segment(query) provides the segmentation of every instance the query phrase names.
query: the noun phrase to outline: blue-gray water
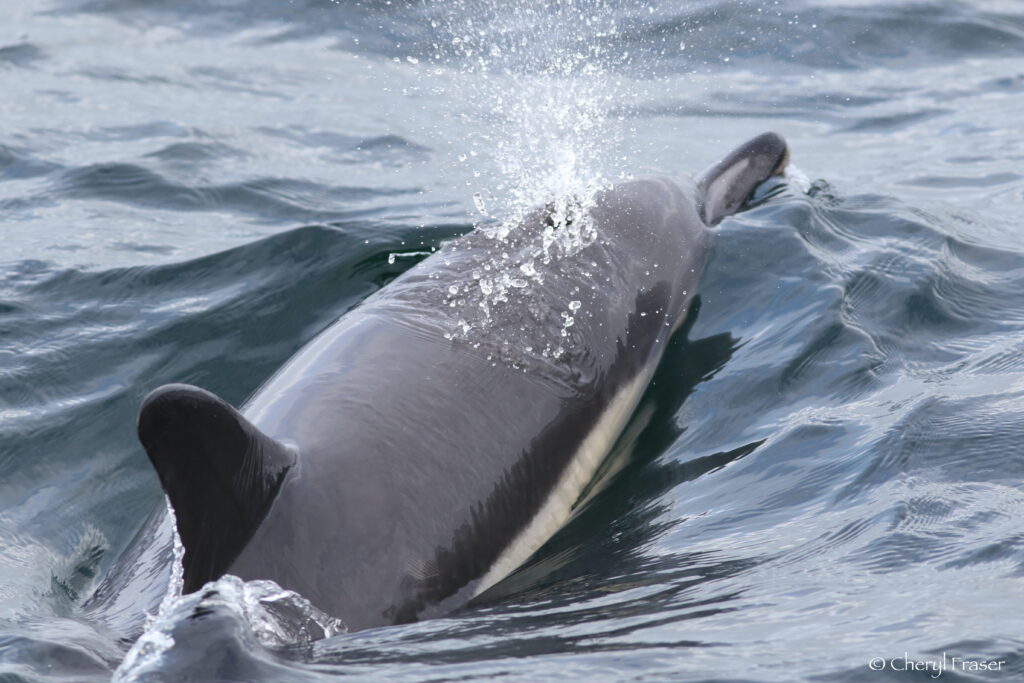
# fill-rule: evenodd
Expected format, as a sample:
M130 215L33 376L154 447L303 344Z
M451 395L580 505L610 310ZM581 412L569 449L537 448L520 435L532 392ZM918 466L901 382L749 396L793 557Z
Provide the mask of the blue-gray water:
M620 449L632 451L632 463L521 571L483 601L447 618L282 647L264 647L230 593L191 617L183 604L156 629L166 649L120 670L126 680L326 680L340 675L408 680L591 678L601 680L928 680L934 671L901 672L903 658L925 663L954 658L1003 661L998 672L944 671L940 680L1024 678L1024 227L1024 6L1017 0L694 0L690 2L424 2L0 0L0 677L8 681L108 680L131 648L96 619L88 599L162 496L133 431L136 408L147 391L170 380L199 384L238 404L317 331L443 242L483 221L497 221L548 183L565 187L593 175L693 173L753 134L772 128L788 137L799 176L763 189L757 207L723 223L686 335L675 339Z

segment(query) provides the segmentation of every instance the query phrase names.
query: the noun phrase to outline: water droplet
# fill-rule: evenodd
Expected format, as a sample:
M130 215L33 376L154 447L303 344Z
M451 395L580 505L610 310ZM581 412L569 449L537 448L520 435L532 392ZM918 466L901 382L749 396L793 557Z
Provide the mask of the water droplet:
M474 193L473 197L473 201L476 208L478 212L482 215L487 215L486 207L482 195L479 193Z

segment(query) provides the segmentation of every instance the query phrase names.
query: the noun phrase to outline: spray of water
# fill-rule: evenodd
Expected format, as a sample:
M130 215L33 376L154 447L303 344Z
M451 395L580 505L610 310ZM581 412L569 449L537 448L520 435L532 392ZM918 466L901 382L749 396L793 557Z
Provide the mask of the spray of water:
M239 624L240 636L252 651L257 645L267 648L280 648L297 645L301 646L348 631L342 622L320 611L297 593L283 589L274 582L261 580L245 582L234 576L226 575L217 580L206 584L201 590L191 594L174 596L163 604L160 612L148 629L131 648L113 676L115 683L140 680L150 675L159 676L166 654L176 646L175 633L186 628L199 615L219 614L221 618Z
M147 620L146 629L150 628L158 616L165 614L176 599L181 596L184 585L184 573L183 569L184 553L184 547L177 529L176 515L169 499L165 496L164 501L167 517L167 522L170 526L172 534L172 559L171 574L166 592L160 604L156 615L150 615Z
M614 47L618 26L607 0L562 0L552 3L509 3L496 0L457 0L429 5L429 19L434 36L432 63L422 65L423 87L449 103L445 129L464 131L453 147L453 163L461 165L475 207L477 227L494 242L489 251L494 256L474 270L469 281L448 287L447 304L461 313L448 336L472 341L474 331L488 326L493 308L528 294L531 287L541 283L543 267L555 259L572 257L599 237L589 216L596 194L610 183L611 172L621 164L624 118L619 112L627 95L615 68L630 56ZM548 214L543 231L528 243L511 248L518 225L541 204ZM565 310L569 326L575 310Z
M176 646L175 631L201 608L217 608L233 615L246 629L245 633L264 647L271 648L308 644L316 640L345 632L346 628L342 622L319 610L297 593L283 589L272 581L244 582L231 574L209 583L196 593L182 595L184 549L178 533L173 507L164 499L173 538L173 559L167 591L155 615L149 615L143 635L135 642L114 674L113 681L136 680L144 674L159 671L166 653Z

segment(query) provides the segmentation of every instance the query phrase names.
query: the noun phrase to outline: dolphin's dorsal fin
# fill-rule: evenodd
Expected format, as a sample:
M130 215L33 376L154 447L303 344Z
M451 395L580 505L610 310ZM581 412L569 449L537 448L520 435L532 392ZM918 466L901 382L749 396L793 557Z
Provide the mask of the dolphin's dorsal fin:
M723 159L700 175L697 180L697 205L699 214L707 226L714 225L723 218L739 210L744 202L758 185L773 175L782 174L788 162L788 149L785 141L781 136L769 132L755 137L734 150Z
M190 385L172 384L155 389L143 402L138 419L138 434L174 510L178 530L184 549L184 593L192 592L225 573L265 517L288 471L297 461L291 449L263 434L230 405L210 392Z

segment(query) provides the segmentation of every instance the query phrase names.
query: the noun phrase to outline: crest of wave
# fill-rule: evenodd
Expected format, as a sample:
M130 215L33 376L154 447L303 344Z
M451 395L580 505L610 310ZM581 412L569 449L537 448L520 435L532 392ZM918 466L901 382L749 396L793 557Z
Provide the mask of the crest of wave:
M478 212L478 226L494 243L493 256L474 272L471 281L449 293L450 304L461 312L452 336L470 338L473 330L488 325L493 308L519 296L527 296L531 287L540 281L541 264L576 254L598 237L588 213L598 191L609 184L609 171L621 163L622 117L610 114L624 99L622 82L613 67L629 59L628 53L614 47L617 30L615 15L605 0L562 0L551 3L456 0L429 6L430 24L436 36L432 66L424 71L430 91L448 103L446 129L463 133L453 144L452 159L465 166L466 184ZM513 233L527 214L543 204L550 215L545 228L525 244Z

